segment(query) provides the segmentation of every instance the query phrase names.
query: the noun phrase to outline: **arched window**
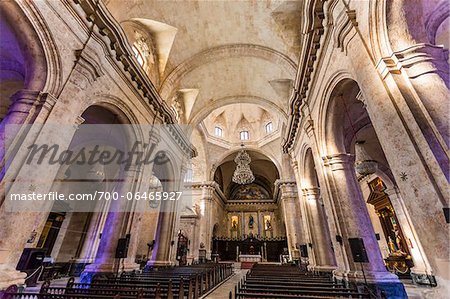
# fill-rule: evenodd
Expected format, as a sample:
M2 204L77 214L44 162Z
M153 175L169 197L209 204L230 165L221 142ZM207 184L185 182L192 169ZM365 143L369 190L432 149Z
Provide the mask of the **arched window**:
M223 129L217 126L215 128L215 136L219 137L223 137Z
M268 122L265 126L265 130L266 134L268 134L272 132L273 130L273 126L272 122Z
M240 134L240 140L248 140L249 138L249 132L247 131L241 131Z
M144 64L144 59L142 55L138 49L135 47L137 46L133 46L132 49L133 49L134 55L140 65L143 66Z

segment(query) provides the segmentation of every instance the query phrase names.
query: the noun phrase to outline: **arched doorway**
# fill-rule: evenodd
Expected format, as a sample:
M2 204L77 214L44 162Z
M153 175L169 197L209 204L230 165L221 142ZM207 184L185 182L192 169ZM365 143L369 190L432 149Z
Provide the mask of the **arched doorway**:
M303 194L305 207L308 229L310 233L312 243L304 248L309 248L312 253L310 259L310 263L313 269L318 270L329 270L335 268L336 263L334 255L334 251L328 226L328 222L324 207L319 181L311 148L308 148L305 155L301 179L301 189ZM303 256L308 255L303 252Z
M55 270L60 275L80 275L86 265L95 262L102 239L108 238L106 222L112 200L111 196L117 192L123 183L121 179L125 167L116 161L101 163L98 156L88 155L96 152L100 155L107 153L127 152L131 138L127 127L122 125L128 122L124 114L112 106L93 105L87 108L81 115L83 122L73 136L68 149L74 158L70 162L61 164L52 187L53 191L62 194L68 198L75 198L76 201L60 202L55 202L52 207L44 226L38 235L37 248L42 248L53 263ZM105 197L101 199L95 196L100 193ZM76 199L82 197L87 200ZM47 275L52 276L53 272ZM110 240L112 244L115 240Z

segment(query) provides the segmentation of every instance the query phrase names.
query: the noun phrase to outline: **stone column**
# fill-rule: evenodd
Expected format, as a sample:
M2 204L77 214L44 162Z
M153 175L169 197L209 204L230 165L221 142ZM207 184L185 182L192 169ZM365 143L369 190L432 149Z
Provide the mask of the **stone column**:
M95 258L100 240L100 236L104 226L109 208L110 202L102 202L103 205L102 212L93 212L93 213L87 234L79 256L77 262L82 263L91 263L95 262Z
M0 228L0 272L0 289L5 288L12 284L19 284L24 283L25 273L21 273L15 269L24 247L35 247L38 241L41 230L45 223L52 206L53 202L48 201L28 202L23 201L19 202L10 200L10 194L45 194L52 190L54 179L60 166L59 164L48 164L48 156L44 159L42 163L38 162L38 157L29 157L30 161L25 164L23 160L19 160L19 156L24 157L30 150L21 147L18 155L14 158L3 179L1 185ZM49 140L63 148L67 148L70 143L78 126L74 125L61 132L54 132L50 129L45 131L33 132L38 136L32 136L36 144L48 144ZM46 174L45 178L42 177L42 172ZM29 140L24 142L26 145ZM29 132L26 139L30 134Z
M95 261L94 263L87 266L86 267L81 277L81 281L90 281L94 273L110 273L115 272L121 269L119 264L120 260L115 258L116 250L118 243L118 239L126 237L128 222L132 213L130 210L133 202L126 199L126 193L129 192L135 193L137 183L138 171L132 166L129 170L125 170L123 174L123 183L120 187L119 192L119 199L116 201L112 201L110 207L102 233ZM132 233L131 237L135 238ZM123 194L124 198L120 198ZM135 268L139 268L137 264ZM123 269L127 271L131 269Z
M200 211L199 230L199 234L200 244L203 243L205 248L199 248L206 250L206 257L209 261L211 258L211 253L212 249L211 244L212 235L211 237L212 227L211 218L212 208L212 204L214 189L213 185L206 184L201 187L202 189L202 193L200 203Z
M320 197L320 189L316 187L302 189L303 194L305 199L306 207L308 211L311 233L314 255L315 253L315 260L316 264L314 268L325 270L331 270L335 269L335 261L329 232L327 224L326 217L323 207L322 199Z
M300 229L299 224L297 220L300 214L296 207L296 201L298 201L298 195L296 183L293 181L287 181L277 180L275 183L278 187L280 191L280 202L283 212L284 216L284 220L286 228L286 233L288 245L289 253L291 259L299 259L300 255L297 246L299 243L300 233Z
M176 219L176 207L175 202L171 201L166 201L161 204L161 209L159 215L158 223L156 231L155 240L156 243L153 250L152 257L151 261L148 262L152 265L160 266L167 265L171 265L172 263L170 260L170 247L175 246L175 242L172 244L172 237L174 232L174 228Z
M335 202L337 217L339 223L343 245L342 250L346 259L346 265L338 264L337 277L350 280L363 281L361 265L363 267L367 281L371 284L375 285L379 288L386 290L388 294L392 294L393 290L397 289L404 294L404 289L397 276L387 271L384 265L366 205L362 197L361 191L356 178L353 157L348 154L338 154L336 155L324 157L325 166L329 169L328 175L333 189L333 201ZM350 247L349 238L360 238L363 240L369 262L361 264L355 263L352 254Z
M16 157L16 151L11 148L16 146L14 141L18 139L18 135L22 124L31 124L36 121L39 124L43 124L47 118L57 99L47 93L42 93L39 91L23 89L17 92L11 98L12 102L4 119L0 123L0 181L3 177L5 171L4 167L6 159L12 159ZM6 156L9 150L10 154Z

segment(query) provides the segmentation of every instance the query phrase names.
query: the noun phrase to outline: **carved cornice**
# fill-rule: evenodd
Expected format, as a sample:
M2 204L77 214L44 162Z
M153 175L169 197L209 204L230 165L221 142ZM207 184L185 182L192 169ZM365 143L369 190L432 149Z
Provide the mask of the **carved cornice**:
M212 194L214 191L222 201L224 203L226 203L226 199L218 183L214 181L202 181L204 182L199 182L185 183L184 187L185 189L194 190L202 190L202 191L206 190Z
M75 56L78 62L77 66L79 67L78 69L87 79L91 84L104 74L101 65L98 63L99 59L88 54L86 50L76 50L75 52Z
M352 29L358 25L356 21L356 14L355 10L343 10L337 18L334 31L334 44L336 48L340 48L342 52L346 51L348 44L352 38L356 33L354 31L352 35Z
M434 73L441 71L448 72L446 62L448 50L445 50L442 46L438 46L429 44L421 43L409 47L400 51L396 51L390 56L381 58L377 65L377 69L383 79L389 74L400 74L402 69L404 69L410 78L415 78L428 73Z
M294 180L287 180L279 179L275 181L274 186L275 184L274 196L277 200L278 201L280 199L293 198L297 197L298 192L297 187L296 181Z
M288 123L288 127L287 136L283 144L283 150L285 153L289 152L295 140L299 125L301 116L300 107L303 101L306 96L314 69L318 51L320 47L320 40L324 32L323 21L325 19L324 8L324 2L327 0L314 0L316 1L311 1L308 7L309 17L306 28L304 29L303 44L304 51L303 51L298 63L299 67L294 86L294 91L290 100L290 115Z
M169 130L174 139L183 151L191 157L195 157L197 153L195 149L189 142L187 137L182 130L176 123L176 119L170 108L161 98L156 89L143 69L134 58L134 55L123 30L115 19L110 13L102 1L84 0L73 0L69 2L78 4L85 13L84 22L88 28L92 22L98 30L100 40L103 40L102 36L108 38L109 42L108 48L115 62L120 65L119 69L124 69L134 83L129 85L137 89L139 93L145 98L154 111L162 120L163 124L175 124L169 126ZM95 29L93 34L96 34Z

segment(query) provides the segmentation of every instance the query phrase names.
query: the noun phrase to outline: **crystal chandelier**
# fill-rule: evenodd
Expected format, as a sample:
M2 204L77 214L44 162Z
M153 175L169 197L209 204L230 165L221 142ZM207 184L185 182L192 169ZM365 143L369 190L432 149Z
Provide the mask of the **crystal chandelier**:
M233 175L232 180L235 183L243 185L252 183L255 179L255 178L251 170L249 165L251 161L249 154L242 148L239 152L234 160L237 165Z
M355 144L355 159L356 157L355 168L357 173L363 176L366 176L372 174L376 172L378 168L378 163L374 160L370 159L370 157L365 150L363 144L366 142L362 141L357 141Z

